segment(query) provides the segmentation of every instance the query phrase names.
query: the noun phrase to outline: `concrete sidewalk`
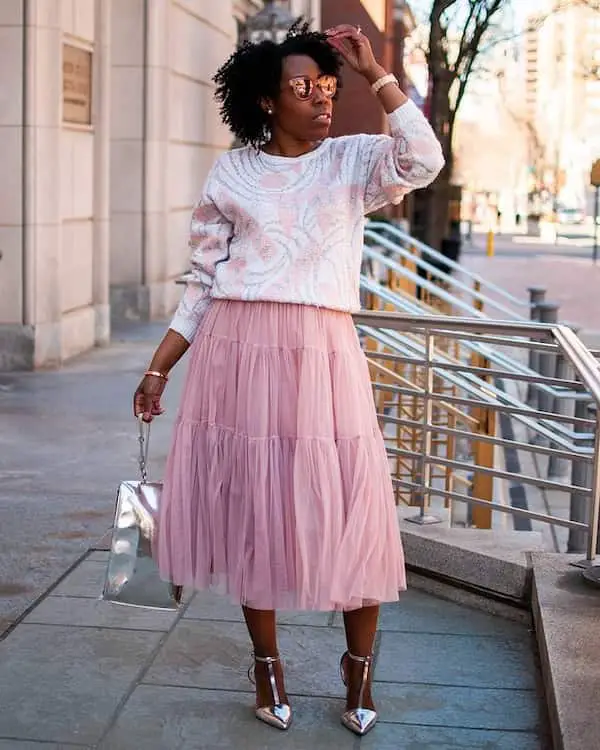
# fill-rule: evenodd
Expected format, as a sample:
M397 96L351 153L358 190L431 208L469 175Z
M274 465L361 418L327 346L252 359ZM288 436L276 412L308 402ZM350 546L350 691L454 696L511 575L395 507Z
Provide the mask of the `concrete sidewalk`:
M115 331L112 345L80 357L59 370L0 374L0 633L86 549L105 534L112 521L116 488L121 480L137 477L137 426L132 414L131 402L134 389L166 327L166 323L132 324L127 330ZM152 476L161 476L185 365L175 369L165 397L167 414L153 425L150 468Z
M536 691L537 677L531 633L522 625L471 610L415 590L408 591L399 605L384 606L376 646L375 694L381 717L379 725L364 739L356 738L340 725L344 690L339 678L338 662L345 645L341 616L328 613L281 613L279 639L296 720L285 735L256 721L253 714L253 689L245 673L251 661L248 638L240 609L211 594L196 594L179 613L143 611L99 601L107 552L92 552L65 577L0 644L0 750L99 748L103 750L250 750L284 748L303 750L376 748L380 750L416 749L547 750L547 741L540 736L540 704Z

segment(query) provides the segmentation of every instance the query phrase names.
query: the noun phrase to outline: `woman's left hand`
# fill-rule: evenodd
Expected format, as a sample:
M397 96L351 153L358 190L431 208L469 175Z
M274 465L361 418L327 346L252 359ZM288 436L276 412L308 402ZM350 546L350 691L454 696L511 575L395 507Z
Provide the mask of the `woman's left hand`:
M375 58L369 39L356 27L348 24L344 24L331 28L326 31L329 43L337 50L349 66L358 73L367 76L380 67Z

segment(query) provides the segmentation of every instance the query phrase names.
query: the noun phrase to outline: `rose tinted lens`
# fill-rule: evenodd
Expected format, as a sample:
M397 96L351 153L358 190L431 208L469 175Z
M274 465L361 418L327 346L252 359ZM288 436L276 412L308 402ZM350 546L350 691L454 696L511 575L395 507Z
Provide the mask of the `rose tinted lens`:
M321 89L326 96L330 98L334 97L337 91L337 79L333 76L322 76L319 80L319 85Z
M310 97L312 93L313 87L312 81L307 77L300 77L291 80L291 84L294 92L298 99L302 100L306 100Z

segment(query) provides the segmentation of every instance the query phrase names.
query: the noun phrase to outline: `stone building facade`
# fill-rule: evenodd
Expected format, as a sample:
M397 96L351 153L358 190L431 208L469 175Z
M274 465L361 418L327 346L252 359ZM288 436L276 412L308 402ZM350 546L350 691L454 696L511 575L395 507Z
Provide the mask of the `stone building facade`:
M173 281L188 265L187 236L191 209L214 158L231 145L231 137L219 120L210 77L236 45L239 23L263 5L256 0L0 0L0 157L4 175L0 187L0 370L55 366L78 353L110 341L111 325L122 319L166 317L177 303L182 290ZM320 0L291 0L291 10L320 22Z

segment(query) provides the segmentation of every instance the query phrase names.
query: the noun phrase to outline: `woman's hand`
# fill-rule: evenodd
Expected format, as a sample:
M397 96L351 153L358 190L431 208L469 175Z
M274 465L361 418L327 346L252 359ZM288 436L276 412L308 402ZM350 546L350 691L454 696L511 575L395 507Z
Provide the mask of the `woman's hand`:
M182 335L169 328L156 350L148 367L147 372L135 391L133 401L133 410L136 417L143 415L144 422L151 422L153 418L163 413L160 403L161 396L165 388L167 381L167 375L191 345Z
M337 50L345 61L352 69L366 77L372 84L382 73L383 69L376 60L369 40L357 27L348 24L344 24L329 29L325 32L332 47Z
M160 401L163 392L167 382L165 378L154 375L145 375L134 393L133 405L134 415L137 417L142 416L144 422L151 422L154 417L161 415L164 411L161 406Z

